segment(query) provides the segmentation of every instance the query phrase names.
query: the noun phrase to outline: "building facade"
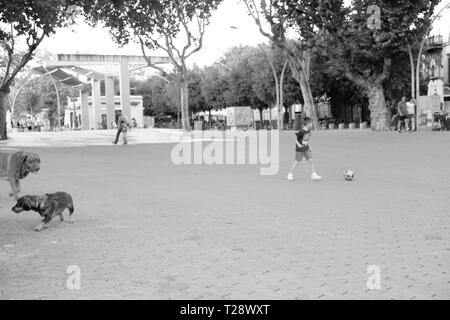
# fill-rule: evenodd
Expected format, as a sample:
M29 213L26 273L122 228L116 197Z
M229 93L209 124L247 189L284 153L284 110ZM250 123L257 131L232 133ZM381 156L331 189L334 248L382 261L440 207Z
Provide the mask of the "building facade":
M427 39L426 57L423 70L428 80L428 89L427 96L435 98L428 101L434 101L437 103L432 103L431 107L433 112L439 111L440 105L443 104L445 109L450 113L450 34L444 36L440 35L436 36L432 36Z
M81 98L79 98L75 101L70 102L65 111L64 125L68 127L73 127L74 123L73 115L75 110L76 117L75 126L77 128L82 126ZM143 96L130 96L130 117L127 121L131 122L133 118L136 120L138 127L144 127L143 102ZM105 95L100 97L101 121L101 128L111 128L110 123L107 123L107 104ZM90 130L99 128L99 124L95 122L95 116L92 96L88 96L89 126ZM117 125L118 117L124 114L121 105L121 100L120 96L115 96L114 100L115 122Z

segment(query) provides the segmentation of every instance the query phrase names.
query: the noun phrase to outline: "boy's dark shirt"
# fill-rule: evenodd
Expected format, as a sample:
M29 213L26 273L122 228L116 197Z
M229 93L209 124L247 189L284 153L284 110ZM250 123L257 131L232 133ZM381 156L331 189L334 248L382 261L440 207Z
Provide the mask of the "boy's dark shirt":
M302 129L297 133L296 134L298 143L302 144L304 143L308 144L307 145L300 147L296 144L296 152L304 152L310 150L309 143L311 135L311 131L310 130L306 130Z
M398 110L398 114L401 116L406 116L408 113L407 109L406 102L400 101L398 104L397 108Z

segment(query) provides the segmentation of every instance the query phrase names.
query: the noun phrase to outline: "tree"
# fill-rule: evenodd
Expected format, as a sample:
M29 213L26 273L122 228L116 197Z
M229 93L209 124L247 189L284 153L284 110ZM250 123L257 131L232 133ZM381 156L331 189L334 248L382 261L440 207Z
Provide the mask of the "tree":
M179 89L175 84L166 82L168 81L155 76L152 76L146 79L142 80L131 79L131 84L134 89L134 94L141 95L143 96L143 100L144 114L147 116L151 116L160 117L166 115L170 115L177 116L179 107L178 106L177 101Z
M193 69L189 71L188 75L189 107L191 112L195 113L201 111L205 111L209 108L206 104L204 96L202 92L202 70L198 66L194 65Z
M204 111L208 111L210 115L209 120L211 123L211 110L220 110L232 105L231 101L226 101L231 97L231 94L227 94L229 85L224 71L222 66L213 65L206 67L202 70L202 77L200 86L202 95L204 100Z
M389 120L385 99L385 86L390 77L394 61L408 49L405 40L416 38L422 29L430 23L430 19L437 1L394 1L380 0L376 1L368 0L354 0L351 7L337 7L333 8L336 17L335 29L328 29L323 38L324 49L336 68L363 90L369 101L369 106L372 130L380 131L389 130ZM370 5L377 5L381 11L379 16L372 17L368 9ZM373 18L379 22L379 27L369 28L368 23ZM417 28L410 28L413 24Z
M22 89L17 96L15 106L15 113L18 114L29 113L33 115L39 112L43 109L48 109L48 116L52 129L57 125L58 113L57 115L58 108L57 97L54 85L48 75L43 75L43 76L36 78L28 83ZM60 117L64 115L64 111L68 104L69 97L74 98L78 96L78 90L72 87L67 86L61 83L57 83L58 91L62 109L61 112Z
M75 5L79 4L79 1L69 0L36 0L32 1L24 0L0 0L0 54L6 57L2 66L0 73L0 140L7 140L6 119L6 111L8 100L8 95L17 75L33 57L36 50L44 38L54 33L57 28L62 27L73 21ZM18 51L19 43L23 43L25 49Z
M98 0L92 5L85 5L85 11L93 22L103 21L110 30L115 41L122 45L133 39L137 40L141 46L142 52L149 66L158 70L165 76L178 83L181 92L180 101L183 129L190 128L188 112L188 69L186 63L188 59L202 48L205 28L208 23L212 10L216 9L221 0L143 0L139 1L135 0L116 1L104 0ZM169 74L148 56L147 50L159 49L166 53L175 69L175 73ZM184 45L180 45L180 41L184 41Z
M305 108L312 116L315 128L319 128L314 102L309 81L310 79L310 68L311 48L314 48L317 35L317 29L332 27L332 20L334 8L339 7L342 2L341 0L302 0L298 1L282 0L241 0L246 6L249 13L253 18L261 33L283 51L289 62L293 77L295 78L301 87ZM297 41L290 41L287 37L288 31L294 31L297 36ZM265 23L269 25L265 29Z
M255 54L255 48L250 46L241 46L232 48L224 54L223 65L227 66L227 70L221 69L225 74L226 80L228 84L227 86L229 91L227 101L229 105L239 105L244 106L249 105L251 106L256 98L253 88L252 76L254 71L251 66L251 62Z

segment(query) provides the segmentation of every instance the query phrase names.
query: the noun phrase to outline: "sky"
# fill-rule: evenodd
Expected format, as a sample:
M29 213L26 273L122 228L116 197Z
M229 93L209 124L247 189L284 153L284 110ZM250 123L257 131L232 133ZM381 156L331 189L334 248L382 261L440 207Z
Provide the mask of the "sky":
M200 66L209 65L221 57L227 49L240 44L253 45L266 41L265 37L261 35L254 22L251 17L247 15L246 8L236 0L225 0L220 5L217 11L213 12L210 22L206 29L203 49L193 55L190 64L195 63ZM56 54L63 53L117 54L134 55L142 55L140 46L136 44L130 44L120 49L114 42L106 29L99 27L94 28L90 27L80 19L80 23L70 29L59 29L54 36L45 40L42 44L43 49ZM155 52L156 56L163 52ZM235 26L237 29L230 27Z
M251 17L247 14L245 6L237 0L224 0L217 10L212 15L210 24L206 29L203 49L192 56L189 62L190 66L194 63L200 66L211 65L220 58L224 54L226 50L234 46L243 45L257 45L268 40L260 33ZM140 47L136 44L131 44L121 48L112 40L107 29L100 27L90 27L80 19L79 23L69 29L61 29L54 35L50 38L45 39L40 48L55 54L66 53L113 54L136 55L142 55ZM443 34L446 38L450 33L450 8L444 11L441 19L436 22L431 34ZM446 0L441 2L437 8L436 12L450 1ZM162 52L155 52L157 56ZM235 26L237 29L230 27Z

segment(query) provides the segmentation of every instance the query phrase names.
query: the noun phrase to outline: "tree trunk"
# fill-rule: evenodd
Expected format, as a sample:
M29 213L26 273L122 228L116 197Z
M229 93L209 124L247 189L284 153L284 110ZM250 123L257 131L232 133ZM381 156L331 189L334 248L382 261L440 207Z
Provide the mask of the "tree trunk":
M260 118L260 124L259 128L260 130L263 129L263 108L259 108Z
M190 130L189 112L188 95L188 85L187 81L183 80L180 82L181 94L181 111L182 129L185 130Z
M313 99L310 85L303 71L300 71L300 75L301 75L299 83L301 88L303 98L305 106L305 109L309 111L309 115L310 114L313 121L314 127L317 130L321 129L320 128L319 124L316 110Z
M211 109L207 110L209 111L209 122L208 120L209 124L209 129L213 128L212 127L212 122Z
M8 103L8 96L9 90L2 89L4 90L0 90L0 140L7 140L7 125L6 120L7 122L6 115Z
M269 106L269 128L272 129L272 108Z
M385 100L384 91L381 84L367 83L366 93L369 99L369 106L371 121L371 127L373 131L385 131L389 130L389 125L388 112Z
M291 58L291 66L293 73L294 77L299 84L301 88L302 96L303 97L305 110L310 114L313 121L314 127L318 131L320 128L318 121L316 109L314 105L314 102L309 81L308 75L302 66L297 66Z

